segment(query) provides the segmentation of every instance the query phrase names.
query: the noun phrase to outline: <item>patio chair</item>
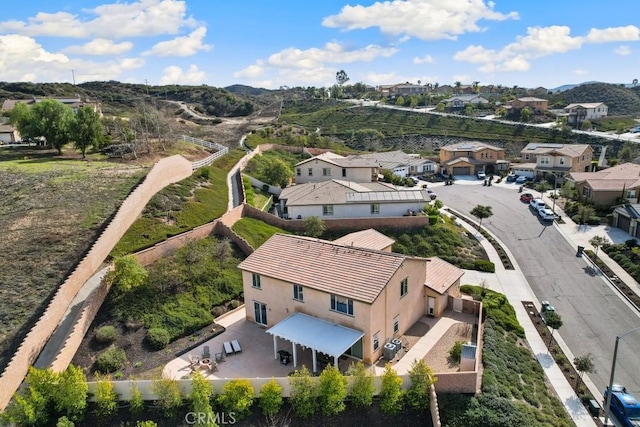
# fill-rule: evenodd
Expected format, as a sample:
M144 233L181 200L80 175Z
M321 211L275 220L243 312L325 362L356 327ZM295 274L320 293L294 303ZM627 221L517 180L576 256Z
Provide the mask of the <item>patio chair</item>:
M233 351L236 353L241 353L242 351L242 350L238 341L237 340L233 340L231 343L232 347L233 347Z
M218 364L214 361L213 360L209 366L209 371L212 372L217 372L218 370Z
M210 356L210 351L209 346L205 346L204 345L203 350L202 358L205 359L205 358L208 359L212 356Z
M215 353L215 362L220 363L224 361L224 352L218 352L220 353Z
M228 355L234 353L234 351L232 347L231 342L227 341L226 340L223 344L224 353Z
M188 356L189 364L189 368L193 369L195 367L199 364L199 359L197 356L193 356L195 355L189 353Z

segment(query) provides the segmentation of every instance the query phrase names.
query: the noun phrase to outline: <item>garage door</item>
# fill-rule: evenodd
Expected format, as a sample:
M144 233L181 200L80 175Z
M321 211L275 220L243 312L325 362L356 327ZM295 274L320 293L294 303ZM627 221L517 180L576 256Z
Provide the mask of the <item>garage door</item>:
M617 228L624 230L625 232L629 232L630 226L630 219L624 216L620 215L618 217Z
M470 168L471 167L454 167L453 170L453 175L471 175Z

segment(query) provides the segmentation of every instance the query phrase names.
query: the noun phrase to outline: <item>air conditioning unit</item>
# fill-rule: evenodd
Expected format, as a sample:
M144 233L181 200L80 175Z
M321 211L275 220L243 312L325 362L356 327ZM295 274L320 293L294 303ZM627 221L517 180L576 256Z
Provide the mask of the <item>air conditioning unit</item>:
M383 351L383 355L384 359L388 360L392 360L395 356L396 352L396 348L394 344L390 343L388 343L384 345Z
M395 349L396 353L400 351L402 348L402 341L399 339L394 339L390 342L395 346Z

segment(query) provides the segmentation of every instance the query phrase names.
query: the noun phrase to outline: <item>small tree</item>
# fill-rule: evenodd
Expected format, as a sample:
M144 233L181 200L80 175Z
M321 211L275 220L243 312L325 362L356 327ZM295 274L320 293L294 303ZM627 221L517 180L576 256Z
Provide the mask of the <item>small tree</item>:
M129 410L132 415L136 415L141 413L145 410L145 405L142 393L139 388L135 381L131 383L128 404L129 402Z
M273 378L267 383L262 385L259 395L259 404L265 416L272 416L277 414L280 410L283 404L282 393L282 388Z
M205 414L204 420L201 416L196 417L195 425L211 425L215 418L215 414L211 405L211 399L214 393L212 386L199 371L196 371L192 377L192 391L189 396L190 403L192 411L197 414Z
M289 401L294 412L301 417L308 417L314 414L317 408L317 383L306 366L303 366L301 370L297 370L289 378L291 390Z
M596 373L596 368L591 353L585 354L587 355L579 356L574 358L574 364L576 369L580 375L576 380L576 388L578 385L578 380L582 380L584 373Z
M589 242L595 249L595 258L597 258L598 251L599 247L603 246L609 243L609 240L604 236L600 236L596 235L589 240Z
M456 363L460 363L461 360L461 356L462 346L465 342L466 341L457 340L449 351L449 357L452 361Z
M170 418L174 415L176 410L183 404L183 397L178 382L175 380L167 378L152 381L151 388L152 392L156 395L156 399L155 403L164 413L165 417Z
M591 217L595 215L595 210L590 206L585 205L581 205L578 209L578 215L582 224L586 224Z
M430 399L430 390L432 385L436 380L432 370L426 363L423 358L413 362L411 368L408 373L411 381L411 385L406 394L409 405L416 409L424 409L429 407Z
M554 331L560 328L563 324L562 318L557 312L553 311L548 311L545 315L544 319L546 324L551 330L549 344L550 346Z
M240 379L236 379L227 382L223 388L222 392L218 398L218 401L226 413L235 413L237 419L241 418L249 413L250 409L253 404L254 394L254 390L251 384L248 380Z
M403 393L401 388L402 384L402 380L397 373L392 367L390 363L386 363L382 377L382 381L380 395L380 408L384 414L397 414L402 410L403 402L402 403Z
M109 376L98 375L94 394L97 410L97 414L101 417L108 417L114 414L117 409L118 396L114 389L114 385Z
M321 236L326 230L326 226L321 218L317 216L311 216L304 219L304 225L305 235L317 238Z
M550 183L545 180L535 185L535 190L539 192L540 192L541 195L547 191L552 189L553 188Z
M66 370L59 374L55 387L55 391L52 397L55 404L56 411L65 415L72 420L82 420L87 403L88 385L82 368L73 365L69 365Z
M347 380L342 374L336 366L332 365L327 365L320 375L319 382L319 398L320 404L323 414L328 416L337 414L345 410L345 401L347 394Z
M99 113L89 106L79 107L69 124L70 137L74 142L74 147L80 150L84 159L86 151L89 147L98 148L103 137L103 129Z
M371 406L375 392L374 379L372 375L368 373L364 364L359 360L356 364L352 363L346 373L352 377L351 391L349 395L353 404L357 407L364 407Z
M118 291L122 293L126 293L137 287L143 285L148 276L147 270L141 265L139 263L136 258L131 255L126 255L115 259L114 264L114 270L109 273L109 278Z
M478 231L479 230L480 230L482 222L483 219L491 217L493 215L492 208L493 207L489 206L478 205L472 209L470 213L475 217L479 219Z

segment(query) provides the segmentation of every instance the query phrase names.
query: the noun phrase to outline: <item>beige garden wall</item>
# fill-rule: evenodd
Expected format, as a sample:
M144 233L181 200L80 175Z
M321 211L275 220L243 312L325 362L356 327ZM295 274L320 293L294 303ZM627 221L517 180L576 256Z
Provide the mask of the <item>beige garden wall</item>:
M84 284L101 266L113 248L140 214L152 196L167 185L181 180L191 175L192 171L191 162L180 156L173 156L161 160L154 166L145 179L124 201L111 221L86 255L58 289L44 313L28 333L0 377L0 410L6 407L28 372L28 368L32 365L57 327L75 296ZM73 349L77 338L70 338L66 341L70 344L64 352L63 359L67 359L69 355L78 349ZM83 330L83 324L76 328L78 334ZM89 310L83 314L89 314Z

